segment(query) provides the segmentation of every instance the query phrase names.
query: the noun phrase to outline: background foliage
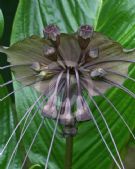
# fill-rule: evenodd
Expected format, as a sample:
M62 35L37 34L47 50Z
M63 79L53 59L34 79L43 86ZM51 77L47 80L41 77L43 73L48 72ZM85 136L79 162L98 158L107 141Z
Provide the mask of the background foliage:
M131 48L135 47L135 43L134 39L135 35L135 1L133 0L89 0L55 0L57 1L51 0L20 0L18 5L13 24L11 38L10 40L12 44L31 35L36 34L42 36L44 26L51 23L55 23L60 27L62 32L66 32L70 33L77 30L78 27L83 24L90 24L94 26L95 30L101 32L111 38L121 43L124 47ZM100 137L93 123L91 122L87 122L78 125L78 134L74 140L73 169L83 168L84 169L102 169L115 168L113 162ZM27 88L19 92L16 93L15 102L16 111L15 112L14 104L10 98L5 102L0 103L0 131L3 131L2 139L0 141L0 146L2 146L10 134L17 122L31 105L33 104L38 95L32 88ZM101 98L96 98L97 103L104 114L110 127L120 152L124 160L124 158L130 141L130 134L114 110ZM40 131L30 153L25 167L28 168L33 165L33 168L43 168L48 150L54 126L54 122L45 120L45 126ZM132 130L135 128L135 115L134 111L135 107L135 101L125 93L117 89L112 89L106 94L110 100L114 103L117 108L126 120ZM37 115L27 132L23 140L20 145L17 155L10 169L20 169L21 161L23 160L29 145L36 131L41 120L40 116ZM57 133L49 164L49 169L63 169L64 158L65 140ZM116 154L104 124L95 107L91 105L94 114L102 132L114 154ZM2 158L0 158L0 162L1 168L5 168L8 159L9 159L12 150L19 136L19 130ZM135 84L132 82L127 80L124 85L135 92ZM8 0L2 1L8 9L17 5L17 1L14 0L13 4L8 5ZM132 77L135 77L135 67L131 65L129 73ZM3 41L4 44L8 44L8 40L4 32ZM7 88L0 90L1 96L7 93ZM19 84L15 83L13 88L17 89ZM8 19L13 21L14 10L13 9L12 17ZM7 20L5 20L5 30L8 26ZM5 14L4 6L2 4L3 14ZM8 37L10 37L11 28L9 31ZM133 148L134 144L132 144ZM5 80L5 73L4 78Z

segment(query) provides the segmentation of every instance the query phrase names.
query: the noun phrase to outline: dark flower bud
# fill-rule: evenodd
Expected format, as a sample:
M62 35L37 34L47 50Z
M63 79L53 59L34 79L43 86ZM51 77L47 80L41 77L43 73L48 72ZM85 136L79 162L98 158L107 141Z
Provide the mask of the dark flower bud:
M93 27L89 25L83 25L79 28L78 33L78 35L82 38L84 39L91 38L93 34Z
M57 108L56 110L57 97L54 93L49 99L45 106L44 106L42 114L43 114L43 116L54 119L57 117Z
M77 99L77 111L75 112L76 120L79 121L84 121L92 119L91 118L89 110L86 104L85 103L84 98L83 100L82 96L78 96Z
M48 56L53 55L56 51L57 50L53 47L52 47L45 45L43 49L44 55Z
M93 33L93 31L94 31L92 26L88 25L82 25L78 30L78 38L79 44L81 48L81 49L85 49L88 45L92 37Z
M93 59L97 58L98 56L99 58L99 49L97 48L93 48L95 49L90 49L88 52L88 56Z
M37 72L39 72L41 68L41 66L39 62L33 62L31 66L31 70L32 69Z
M56 49L55 48L51 46L45 45L43 48L43 52L44 56L53 61L56 61L57 60L57 56Z
M106 75L107 72L102 68L97 68L93 70L92 70L90 74L91 78L94 80L98 80L102 78Z
M61 112L60 119L59 120L61 124L68 125L73 125L74 123L74 119L73 115L71 111L71 105L70 100L71 99L67 98L66 99L62 106L63 106L63 111Z
M44 37L50 40L54 43L54 45L58 46L60 42L60 30L58 26L52 24L50 25L49 25L46 27L45 28L43 31L44 35Z

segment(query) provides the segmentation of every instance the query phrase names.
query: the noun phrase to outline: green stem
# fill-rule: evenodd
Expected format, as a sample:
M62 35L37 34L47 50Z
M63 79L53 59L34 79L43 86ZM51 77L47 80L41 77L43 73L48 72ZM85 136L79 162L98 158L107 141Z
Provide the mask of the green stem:
M74 137L70 136L66 138L66 148L65 161L65 168L63 169L71 169L72 167L72 161L73 147L73 138Z

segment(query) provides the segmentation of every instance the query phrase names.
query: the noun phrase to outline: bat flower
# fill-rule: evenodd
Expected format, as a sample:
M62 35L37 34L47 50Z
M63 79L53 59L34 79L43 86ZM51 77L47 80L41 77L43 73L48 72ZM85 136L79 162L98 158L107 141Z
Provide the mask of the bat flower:
M44 37L32 36L14 44L8 48L1 47L0 51L7 54L10 65L1 67L2 70L10 67L14 74L15 80L20 82L25 86L32 86L41 94L31 108L32 109L42 97L46 97L43 102L42 117L49 118L56 120L56 124L62 125L63 129L63 134L67 137L76 135L77 131L76 127L76 123L92 120L98 130L101 137L116 164L119 169L124 167L122 162L114 140L107 123L101 111L93 98L93 96L99 95L105 98L113 108L117 111L115 107L106 97L104 93L112 86L116 87L122 90L126 93L135 98L135 96L132 92L122 85L123 81L126 79L135 80L128 76L128 68L130 64L135 62L135 57L134 50L126 50L122 48L120 44L108 38L100 33L94 31L93 27L89 25L83 25L73 34L60 33L60 29L55 25L48 25L43 31ZM95 106L99 112L107 128L115 148L120 161L120 165L116 160L101 133L95 118L88 104L89 99ZM119 115L127 127L134 138L135 138L130 128L120 114ZM13 82L13 80L1 85L1 87ZM0 100L2 101L13 93L10 93ZM84 90L88 95L86 99L83 94ZM3 150L4 152L5 146Z

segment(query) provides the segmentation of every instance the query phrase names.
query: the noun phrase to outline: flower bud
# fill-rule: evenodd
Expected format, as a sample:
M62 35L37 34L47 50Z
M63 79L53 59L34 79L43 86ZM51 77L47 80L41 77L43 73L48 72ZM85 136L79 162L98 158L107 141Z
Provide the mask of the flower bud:
M84 121L92 119L91 118L89 110L83 98L81 97L83 96L78 96L77 99L77 111L75 112L75 116L77 121Z
M61 124L68 125L73 125L74 123L74 118L71 112L71 106L70 99L68 98L66 98L65 102L63 104L63 108L61 113L60 118L59 120Z
M43 31L44 35L44 37L50 40L54 43L55 46L58 46L60 42L60 30L58 26L52 24L50 25L49 25L46 27L45 28Z
M103 68L95 68L97 69L92 70L90 74L91 78L94 80L98 80L104 77L107 73Z
M57 108L56 110L57 96L56 95L52 95L49 99L46 105L44 106L42 114L43 114L43 116L54 119L57 117Z
M92 26L88 25L82 25L78 30L78 38L79 44L81 48L82 49L88 48L87 47L92 37L94 31Z
M44 56L53 61L57 61L57 56L56 49L54 47L47 45L46 44L43 48L43 52Z
M41 66L39 62L35 62L31 64L33 65L31 67L34 71L38 72L39 70L40 72Z
M43 49L44 55L47 56L53 55L56 51L54 47L51 47L47 45L45 45Z
M99 49L97 48L93 48L95 49L90 49L88 52L88 56L93 59L97 58L99 55Z

